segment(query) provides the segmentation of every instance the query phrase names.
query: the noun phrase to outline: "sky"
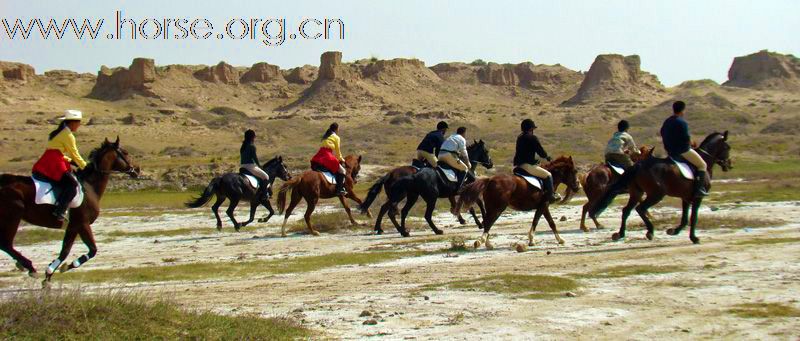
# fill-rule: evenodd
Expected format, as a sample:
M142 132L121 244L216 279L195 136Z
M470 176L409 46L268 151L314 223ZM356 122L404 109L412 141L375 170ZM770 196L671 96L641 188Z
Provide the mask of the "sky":
M307 64L318 65L320 53L331 50L342 51L345 61L374 57L385 59L404 57L422 59L429 67L441 62L482 60L503 63L533 62L537 64L560 64L575 70L588 70L596 55L610 53L641 55L642 69L657 75L665 85L672 86L686 80L709 78L724 83L733 58L766 49L800 56L800 1L686 0L522 1L457 1L435 0L374 1L251 1L145 0L121 2L97 0L34 1L0 0L0 19L12 26L17 18L27 25L33 19L64 21L70 19L104 20L100 37L78 39L70 31L61 39L37 37L38 27L29 39L9 39L5 25L0 21L0 60L30 63L39 73L54 69L67 69L82 72L97 72L101 66L128 66L134 57L154 58L157 65L180 64L215 64L222 61L238 66L248 66L256 62L266 62L288 68ZM230 20L240 18L249 23L251 19L286 18L286 35L299 32L297 28L304 18L339 19L344 23L344 39L288 39L282 44L264 45L257 22L254 39L216 38ZM125 18L141 23L150 18L145 33L154 36L157 29L153 23L167 18L206 19L214 26L210 39L173 39L174 25L167 39L107 39L107 33L115 31L117 10ZM267 29L273 35L280 31L275 20ZM306 26L309 36L320 30L313 23ZM231 31L237 36L243 31L237 20Z

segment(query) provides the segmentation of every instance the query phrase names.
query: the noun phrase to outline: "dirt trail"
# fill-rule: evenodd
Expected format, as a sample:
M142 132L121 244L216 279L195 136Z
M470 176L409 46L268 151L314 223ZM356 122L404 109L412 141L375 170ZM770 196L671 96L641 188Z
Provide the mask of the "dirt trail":
M670 339L674 338L787 339L799 337L800 318L741 319L728 311L739 303L776 302L799 308L800 276L800 228L800 202L718 205L701 213L701 223L717 218L780 219L788 223L776 227L699 230L701 245L691 245L685 232L676 237L667 236L659 225L655 241L646 241L642 230L631 230L624 242L610 242L609 235L617 229L593 230L587 234L577 230L580 206L558 206L553 210L559 226L566 244L560 247L543 221L537 230L538 245L523 253L513 252L511 243L527 240L526 233L533 213L507 212L492 231L496 249L459 253L438 252L367 265L334 267L311 272L279 275L266 274L247 278L216 278L212 273L205 280L149 283L82 285L85 290L95 291L121 287L169 297L189 307L234 314L253 312L267 316L288 315L333 337L351 339L379 336L391 339L487 339L508 338L537 339ZM437 251L450 246L450 236L462 236L471 241L481 233L473 224L458 227L450 214L440 214L435 218L447 235L437 241L428 228L412 231L412 239L401 239L388 224L384 236L370 235L367 229L315 237L297 233L287 238L278 238L280 218L234 234L229 226L221 233L198 233L167 237L129 238L108 238L110 231L150 231L182 228L213 229L213 222L207 210L189 214L140 217L101 218L94 227L100 244L99 256L77 271L107 268L165 265L164 259L171 258L174 264L202 262L285 258L336 253L367 252L377 249ZM581 286L570 298L565 291L552 299L526 299L519 295L457 290L440 287L424 291L423 286L498 274L547 275L575 278ZM630 265L678 266L675 272L608 278L587 275L610 267ZM59 242L18 247L42 269L58 253ZM3 277L6 292L39 286L19 273ZM745 246L741 241L779 237L796 238L790 242ZM603 222L610 227L618 224L618 207L605 213ZM376 325L363 325L368 318L359 316L364 309L379 315ZM663 207L656 210L655 215L671 213L678 219L676 208ZM9 258L0 259L2 270L14 267ZM73 251L73 258L85 251L79 244Z

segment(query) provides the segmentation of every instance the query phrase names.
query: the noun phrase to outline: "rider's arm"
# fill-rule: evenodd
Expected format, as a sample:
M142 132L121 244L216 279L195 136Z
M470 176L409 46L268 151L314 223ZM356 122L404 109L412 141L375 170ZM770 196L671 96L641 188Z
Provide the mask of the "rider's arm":
M256 145L251 145L252 157L252 159L253 163L260 167L261 167L261 165L258 159L257 154L257 150L255 146Z
M458 140L458 146L459 150L458 152L464 162L468 168L471 168L471 164L469 158L468 152L466 146L466 140L462 137L461 136Z
M633 155L637 155L640 154L640 153L636 145L634 140L631 135L626 133L624 136L623 141L625 142L627 150L629 150Z
M545 159L550 160L550 158L544 149L539 140L537 136L533 136L532 140L534 144L534 149L535 153Z
M77 165L79 169L84 169L87 163L81 156L77 148L76 140L74 136L70 133L64 134L66 139L64 142L64 146L67 156L73 162Z
M334 150L334 155L336 156L339 161L344 161L344 159L341 153L340 146L340 137L337 135L331 135L332 140L333 138Z

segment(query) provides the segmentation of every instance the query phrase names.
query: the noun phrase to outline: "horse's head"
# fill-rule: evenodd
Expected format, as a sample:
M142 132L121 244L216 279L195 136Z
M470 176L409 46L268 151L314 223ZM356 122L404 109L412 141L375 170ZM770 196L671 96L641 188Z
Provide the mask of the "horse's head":
M645 160L651 157L652 157L655 147L650 146L646 145L642 145L639 149L639 154L635 155L632 156L632 160L633 162L637 162Z
M478 141L474 141L472 145L467 148L469 156L471 162L480 164L489 169L493 168L493 162L490 156L489 149L486 144L482 139Z
M101 146L90 154L90 159L92 164L95 169L103 173L118 172L127 174L132 178L137 178L141 169L133 163L130 159L128 152L120 146L119 136L114 143L105 139Z
M291 180L291 175L287 167L283 161L282 156L276 156L276 157L266 162L262 168L268 173L272 172L276 176L282 180L285 181Z
M361 169L362 156L349 155L345 157L345 168L347 172L352 178L354 183L357 183L358 176Z
M572 156L561 156L545 165L544 168L551 172L553 176L554 183L557 187L558 183L564 183L567 187L567 193L565 197L560 203L565 203L571 200L572 196L580 190L580 183L578 177L578 172L574 162Z
M726 172L733 169L732 162L730 158L730 146L727 142L728 138L728 130L723 133L713 132L699 145L698 152L707 154L711 158L713 162L717 164Z

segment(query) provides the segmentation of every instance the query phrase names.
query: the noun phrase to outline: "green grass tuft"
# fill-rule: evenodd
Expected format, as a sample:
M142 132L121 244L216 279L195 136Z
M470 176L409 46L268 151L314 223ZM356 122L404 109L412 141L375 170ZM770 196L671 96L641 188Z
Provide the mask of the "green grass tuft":
M618 278L632 276L645 275L662 274L682 271L684 268L680 266L673 266L665 265L667 266L644 265L623 265L619 266L610 267L587 273L575 275L579 278Z
M548 299L552 298L563 297L565 292L577 290L581 287L578 282L573 279L555 276L539 275L526 275L504 274L465 280L455 281L437 285L432 285L424 286L422 290L431 290L441 287L445 287L457 290L492 292L502 294L507 294L519 297L533 299Z
M34 226L19 229L14 239L14 244L20 246L37 244L38 243L61 241L64 239L65 230L45 228Z
M768 245L788 243L795 243L800 242L800 238L794 237L788 237L784 238L759 238L747 240L738 241L733 244L737 245Z
M743 318L761 318L784 317L800 317L800 309L780 303L748 303L736 305L734 308L728 310L728 312Z

